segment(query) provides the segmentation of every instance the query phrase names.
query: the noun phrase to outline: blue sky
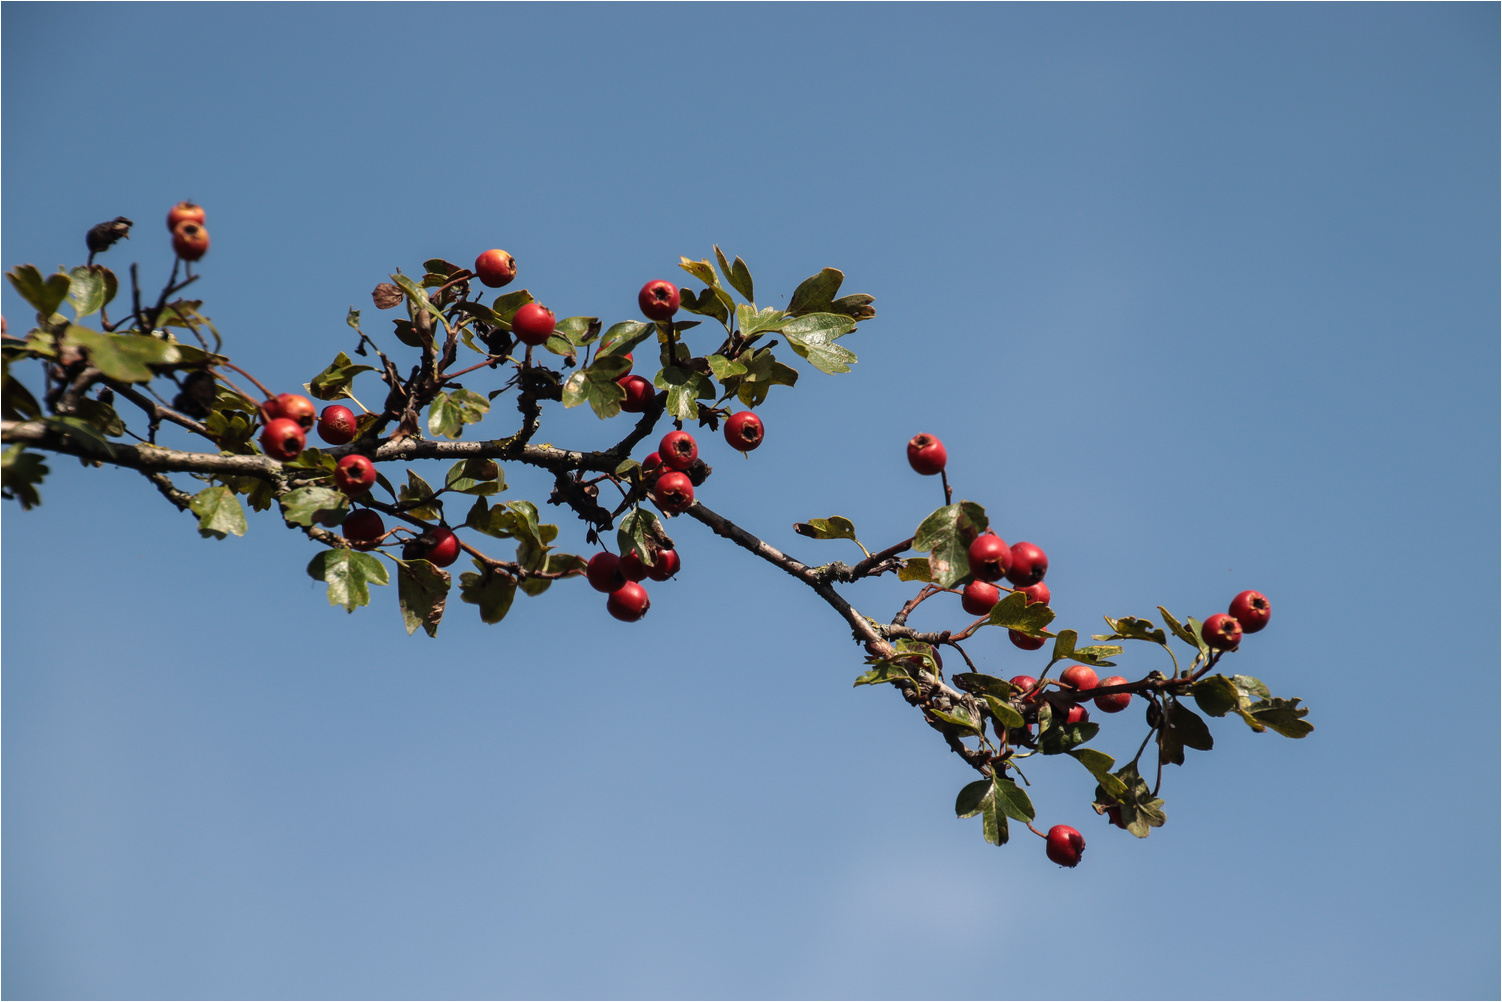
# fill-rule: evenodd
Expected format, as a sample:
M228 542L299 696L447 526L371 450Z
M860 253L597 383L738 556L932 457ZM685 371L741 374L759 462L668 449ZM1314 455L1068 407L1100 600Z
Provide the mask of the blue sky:
M704 502L811 562L850 554L792 534L791 522L842 513L871 545L901 540L938 501L938 487L906 469L902 444L919 430L944 438L957 495L984 503L1002 536L1044 546L1059 624L1090 632L1103 613L1209 615L1245 587L1266 592L1276 613L1235 666L1310 704L1317 731L1299 743L1218 720L1216 746L1164 780L1169 824L1141 842L1094 817L1082 771L1045 761L1031 775L1040 821L1081 827L1089 845L1078 870L1055 868L1025 831L997 850L951 807L969 772L890 690L851 689L861 658L837 617L792 580L682 519L671 526L685 564L639 625L616 624L582 583L522 602L493 628L456 601L436 640L406 637L391 593L346 616L302 572L315 547L262 515L245 538L205 542L136 475L55 461L39 510L4 507L4 975L7 997L1497 997L1497 320L1497 6L5 5L3 24L3 262L81 263L87 226L124 213L136 235L103 260L160 283L170 263L161 217L180 198L203 202L214 241L198 289L236 360L268 383L293 389L351 345L343 314L391 271L502 246L517 256L522 284L562 313L634 318L636 289L718 244L749 263L765 306L826 265L875 298L879 316L846 341L861 360L848 376L813 372L763 406L767 443L747 462L714 447ZM546 417L544 440L595 446L614 430L576 411ZM890 617L910 591L889 578L847 589L857 607ZM993 636L971 650L1001 676L1043 665ZM1112 720L1097 744L1129 757L1142 724ZM931 602L913 622L935 630L963 622L956 603ZM511 496L544 500L542 480L516 468ZM0 301L18 329L30 314L7 286Z

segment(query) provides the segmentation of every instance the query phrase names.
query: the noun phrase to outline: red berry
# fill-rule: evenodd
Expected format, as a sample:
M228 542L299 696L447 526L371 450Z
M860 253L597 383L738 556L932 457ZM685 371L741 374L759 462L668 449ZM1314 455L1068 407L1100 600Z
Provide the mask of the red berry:
M1073 705L1069 708L1066 720L1066 725L1072 725L1080 723L1089 723L1089 718L1088 711L1084 708L1078 705Z
M1207 645L1216 649L1225 650L1237 647L1241 641L1243 630L1239 622L1231 615L1224 613L1218 613L1209 617L1203 624L1202 635Z
M1006 576L1014 585L1023 587L1039 583L1043 580L1048 569L1048 560L1046 554L1037 546L1029 542L1018 542L1011 546L1012 562Z
M670 320L679 308L681 298L679 290L675 285L664 280L653 280L645 284L639 292L638 303L643 314L651 320L665 322Z
M655 389L649 381L640 375L627 375L617 381L625 391L626 395L625 399L621 404L621 410L628 413L641 413L645 411L648 405L655 395Z
M1048 605L1051 600L1051 592L1046 584L1039 582L1038 583L1013 589L1026 596L1025 605L1040 604Z
M947 462L947 453L943 445L936 437L926 434L919 434L909 441L907 448L908 460L912 468L921 475L936 475L943 471Z
M385 532L383 520L378 513L371 509L358 509L347 516L342 524L342 533L351 543L355 549L366 550L373 548Z
M642 462L642 470L643 478L649 480L655 476L663 470L663 464L659 453L654 451L646 456Z
M376 482L377 476L375 465L369 458L362 455L346 455L339 460L334 474L335 486L350 497L357 497L367 493L372 485Z
M1013 676L1009 681L1010 685L1016 690L1019 695L1025 692L1037 684L1037 678L1026 675Z
M307 397L289 393L284 393L277 396L278 410L277 416L295 421L306 431L311 430L317 418L317 411L315 406Z
M621 554L619 565L621 572L628 581L639 582L647 578L649 574L649 569L634 551L627 551Z
M484 285L493 288L503 287L511 282L516 274L516 264L514 258L502 249L491 249L480 254L475 261L474 271Z
M591 587L597 591L608 594L617 590L626 583L626 579L620 567L620 559L614 554L607 552L600 552L589 560L586 571L586 578Z
M988 532L977 537L969 546L967 555L971 574L981 581L994 582L1004 577L1011 564L1011 551L1005 542L993 533Z
M171 208L167 216L167 227L169 231L175 231L178 225L183 222L191 222L201 226L205 221L206 214L203 208L189 200L178 203Z
M1009 631L1009 636L1012 643L1020 649L1030 651L1040 649L1046 642L1047 638L1031 636L1013 629Z
M1270 604L1265 596L1260 592L1248 590L1240 593L1232 601L1229 608L1229 614L1237 620L1244 633L1256 633L1266 626L1270 617Z
M282 461L288 461L296 458L306 446L306 439L303 429L296 421L285 418L276 418L267 422L260 437L260 444L267 455Z
M404 546L402 557L405 560L425 559L436 567L446 567L455 562L460 552L459 540L451 530L442 526L435 526L411 540Z
M355 438L357 431L357 420L350 409L341 405L328 405L322 412L319 418L317 428L320 437L330 445L340 445L347 444Z
M1068 667L1061 673L1059 680L1077 690L1086 690L1095 688L1097 684L1097 674L1093 669L1087 666L1075 664Z
M210 238L207 229L200 223L184 220L172 229L172 247L179 258L190 262L199 260L209 250Z
M625 622L634 622L642 618L651 605L646 590L639 583L629 581L620 588L610 594L607 603L607 609L611 616Z
M1121 809L1119 805L1114 804L1107 808L1106 814L1111 824L1121 829L1125 830L1126 826L1122 820Z
M962 592L962 607L966 613L977 616L988 615L1000 598L1000 593L997 587L985 581L973 581L966 585Z
M1132 693L1117 693L1097 696L1094 701L1098 709L1107 713L1115 713L1127 709L1131 702ZM1127 680L1120 676L1114 676L1101 679L1097 684L1102 687L1128 684Z
M687 474L675 471L669 471L659 476L653 488L653 497L658 506L665 512L672 514L681 513L691 507L694 501L694 488Z
M649 570L649 576L656 581L667 581L681 569L681 560L675 550L666 549L658 551L656 560Z
M1073 868L1079 863L1085 846L1085 841L1080 833L1074 828L1064 825L1056 825L1050 829L1046 838L1046 852L1049 859L1062 866Z
M764 429L762 422L755 414L749 411L744 411L732 415L727 421L724 427L724 435L729 445L736 450L747 453L757 448L763 441Z
M668 433L663 437L659 445L659 454L663 462L668 468L679 471L687 471L698 456L697 444L692 435L685 431L677 430Z
M530 346L542 345L553 334L556 324L556 316L552 311L536 302L529 302L518 309L512 318L512 331L521 342Z

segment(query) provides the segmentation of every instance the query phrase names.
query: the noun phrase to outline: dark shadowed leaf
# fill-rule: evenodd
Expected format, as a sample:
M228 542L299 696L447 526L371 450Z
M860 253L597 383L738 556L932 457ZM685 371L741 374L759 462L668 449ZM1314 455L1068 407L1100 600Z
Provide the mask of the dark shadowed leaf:
M450 574L425 560L397 562L399 600L405 625L409 636L421 626L430 638L435 636L444 611L451 582Z
M25 451L23 445L16 443L0 453L0 485L6 498L18 500L23 510L28 510L42 502L36 488L50 471L38 454Z
M788 306L788 312L796 316L826 310L835 298L844 279L842 271L825 267L821 272L805 280L795 289Z
M1199 681L1192 686L1191 693L1196 702L1203 711L1214 717L1222 717L1242 703L1240 691L1231 680L1222 675L1214 675Z
M43 318L50 317L57 309L67 295L70 283L69 275L60 272L44 277L34 265L26 264L17 267L5 274L15 289Z
M1254 703L1247 709L1247 713L1259 723L1289 738L1301 738L1313 731L1313 725L1302 719L1308 712L1308 707L1298 707L1299 699L1272 698Z
M1213 738L1205 721L1177 699L1169 699L1170 705L1166 725L1167 729L1178 742L1189 748L1202 751L1213 750Z
M983 802L988 798L993 796L994 790L993 782L989 779L981 779L968 784L958 793L955 805L955 811L958 818L969 818L981 813Z
M321 400L335 400L350 396L348 390L355 376L362 372L373 371L373 367L353 363L346 353L340 352L330 366L316 376L307 384L310 394Z
M488 624L498 623L505 617L513 602L517 588L515 580L498 572L488 570L483 573L466 572L461 575L461 598L464 603L478 605L482 621Z

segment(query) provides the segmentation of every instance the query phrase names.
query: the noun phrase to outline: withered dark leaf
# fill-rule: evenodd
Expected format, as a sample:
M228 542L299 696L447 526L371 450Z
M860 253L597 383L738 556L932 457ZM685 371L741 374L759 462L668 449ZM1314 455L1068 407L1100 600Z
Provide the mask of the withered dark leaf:
M383 283L376 285L372 293L373 302L378 309L390 309L402 302L404 295L400 288L390 283Z

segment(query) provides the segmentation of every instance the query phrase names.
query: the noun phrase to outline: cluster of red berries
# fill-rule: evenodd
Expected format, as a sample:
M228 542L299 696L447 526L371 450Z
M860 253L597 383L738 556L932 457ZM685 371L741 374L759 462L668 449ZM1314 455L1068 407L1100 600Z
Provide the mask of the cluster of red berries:
M183 201L172 207L167 216L167 227L170 233L174 251L179 258L191 262L199 260L208 250L210 245L209 234L204 224L206 212L202 207L190 201Z
M1243 635L1258 632L1266 626L1270 616L1270 605L1266 597L1260 592L1249 590L1240 593L1232 600L1227 613L1218 613L1207 618L1203 623L1202 636L1208 646L1220 650L1229 650L1238 647Z
M650 600L645 588L639 583L649 577L656 581L667 581L681 569L681 561L675 550L661 549L656 551L652 565L647 566L636 552L630 550L621 556L602 551L589 560L585 577L595 590L608 594L607 610L614 618L626 622L634 622L642 618L650 607Z

